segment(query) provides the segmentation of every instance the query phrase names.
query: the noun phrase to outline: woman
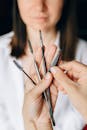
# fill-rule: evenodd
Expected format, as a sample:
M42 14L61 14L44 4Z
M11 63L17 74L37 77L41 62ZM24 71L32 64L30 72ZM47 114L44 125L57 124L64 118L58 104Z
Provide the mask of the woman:
M1 104L5 105L5 110L2 112L6 114L5 119L7 119L6 116L7 115L8 119L8 123L7 120L6 125L2 123L2 124L2 126L10 127L15 127L12 129L23 129L22 111L23 101L24 90L24 86L26 86L28 82L28 79L23 75L22 74L14 64L13 61L14 58L17 58L18 62L22 65L25 70L31 77L37 84L38 82L37 77L33 63L32 55L31 54L28 45L28 39L31 41L36 59L37 62L40 69L41 75L43 75L43 71L41 65L41 58L40 41L39 30L41 30L42 31L43 41L45 48L47 67L49 68L51 62L56 51L56 47L54 43L59 47L62 49L62 59L67 60L71 60L75 58L76 59L85 63L87 63L86 54L87 56L87 46L85 42L76 38L76 33L75 28L76 30L75 21L75 0L60 0L56 0L55 2L52 0L45 0L47 1L41 0L29 0L31 1L23 0L17 0L19 1L14 0L13 5L13 24L14 36L10 45L10 48L7 44L4 49L1 49L1 53L0 57L2 61L0 69L1 75L1 83L0 87L1 91L0 100L1 98ZM66 130L69 129L73 130L82 129L85 123L83 119L79 113L77 112L69 101L68 97L60 92L59 92L58 96L58 100L55 109L54 114L56 122L57 127L62 130ZM54 88L58 85L53 83L52 85L53 91L54 92ZM1 118L2 122L6 121L2 121L2 117ZM7 122L9 125L7 126ZM5 54L2 53L5 52ZM83 49L83 54L82 52ZM10 94L8 93L11 92Z

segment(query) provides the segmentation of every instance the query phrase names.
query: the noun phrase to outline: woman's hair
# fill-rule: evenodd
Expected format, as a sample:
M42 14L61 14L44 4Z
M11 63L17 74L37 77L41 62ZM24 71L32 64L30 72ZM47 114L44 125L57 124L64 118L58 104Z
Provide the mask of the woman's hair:
M60 47L62 51L62 59L65 60L73 60L75 56L75 52L77 44L77 36L76 38L77 33L76 18L76 0L65 0L64 3L64 5L62 15L60 21L59 20L56 26L56 30L58 31L59 30L61 34L60 37ZM13 3L13 30L15 34L11 43L12 51L11 50L11 55L16 57L17 58L18 58L24 55L25 53L25 51L27 43L26 44L27 36L26 27L21 18L19 12L17 4L17 0L14 0Z

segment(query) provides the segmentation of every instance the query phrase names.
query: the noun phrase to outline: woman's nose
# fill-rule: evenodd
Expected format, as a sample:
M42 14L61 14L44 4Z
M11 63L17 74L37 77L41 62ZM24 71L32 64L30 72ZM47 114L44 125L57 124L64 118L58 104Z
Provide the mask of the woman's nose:
M45 0L36 0L36 2L35 6L36 10L41 11L45 10L44 9L45 4Z

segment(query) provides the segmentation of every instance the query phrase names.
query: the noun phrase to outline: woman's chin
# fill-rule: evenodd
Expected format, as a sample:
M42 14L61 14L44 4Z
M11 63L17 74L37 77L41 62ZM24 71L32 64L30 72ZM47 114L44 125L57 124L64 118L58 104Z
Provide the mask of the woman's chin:
M44 25L36 24L38 25L33 25L30 27L36 30L39 30L46 31L50 28L46 26L48 25Z

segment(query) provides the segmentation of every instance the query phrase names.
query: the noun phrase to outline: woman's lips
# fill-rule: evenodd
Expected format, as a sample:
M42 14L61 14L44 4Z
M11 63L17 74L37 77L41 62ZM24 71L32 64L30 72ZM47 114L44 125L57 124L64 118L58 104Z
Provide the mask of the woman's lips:
M47 19L47 17L37 17L34 19Z
M35 17L34 20L38 22L43 22L47 21L47 17Z
M47 15L39 15L32 17L33 20L40 21L45 21L49 18L48 17Z

